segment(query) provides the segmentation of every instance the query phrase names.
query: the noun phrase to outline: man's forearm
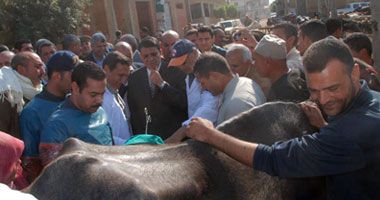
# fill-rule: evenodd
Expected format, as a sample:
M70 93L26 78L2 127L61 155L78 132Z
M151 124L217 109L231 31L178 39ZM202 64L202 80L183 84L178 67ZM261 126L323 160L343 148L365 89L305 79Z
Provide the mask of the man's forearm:
M248 166L253 167L253 162L254 154L258 145L258 144L246 142L238 139L226 134L219 131L215 129L211 129L209 134L210 136L206 142L207 143L215 147L223 152L227 154L234 159Z

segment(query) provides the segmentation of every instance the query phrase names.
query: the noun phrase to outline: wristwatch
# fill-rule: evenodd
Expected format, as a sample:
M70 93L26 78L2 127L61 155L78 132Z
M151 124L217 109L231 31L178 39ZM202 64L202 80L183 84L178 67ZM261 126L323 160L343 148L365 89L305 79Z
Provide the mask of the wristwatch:
M162 90L167 83L166 81L163 81L160 86L160 87Z

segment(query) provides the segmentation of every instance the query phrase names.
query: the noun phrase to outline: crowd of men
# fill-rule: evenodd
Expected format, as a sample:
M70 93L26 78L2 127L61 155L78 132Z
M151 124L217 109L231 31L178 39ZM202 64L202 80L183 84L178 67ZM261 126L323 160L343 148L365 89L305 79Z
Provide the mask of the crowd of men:
M379 175L380 138L377 131L380 125L380 109L378 93L368 88L366 80L372 89L377 89L378 81L374 75L371 40L363 33L348 34L343 38L342 25L338 19L330 19L325 23L320 20L311 20L299 25L284 23L274 26L271 35L245 29L238 30L232 37L233 43L225 46L226 39L223 28L203 26L198 29L187 29L182 40L177 32L170 30L150 36L145 30L140 41L133 35L117 33L117 39L112 45L102 33L96 33L91 36L66 35L62 41L62 50L57 50L56 45L47 39L39 39L33 47L31 40L19 40L14 45L14 50L9 50L3 45L0 54L0 130L24 142L21 159L21 165L29 182L33 181L45 166L55 158L66 139L74 137L93 144L110 145L124 145L132 136L145 133L159 136L167 143L180 142L188 136L215 146L239 161L275 176L289 177L327 176L328 197L334 199L344 197L354 198L373 197L379 184L372 176ZM287 101L299 103L312 124L321 130L317 133L271 146L247 143L218 132L214 127L254 107L272 101ZM15 188L20 189L26 185L17 185L18 172L2 176L1 182L8 184L15 183ZM362 187L372 182L373 186Z

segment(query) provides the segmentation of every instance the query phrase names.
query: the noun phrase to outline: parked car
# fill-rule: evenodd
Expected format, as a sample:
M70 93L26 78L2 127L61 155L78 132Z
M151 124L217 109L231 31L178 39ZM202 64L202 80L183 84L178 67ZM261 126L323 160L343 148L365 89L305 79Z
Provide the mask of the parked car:
M236 28L243 27L243 25L240 20L241 19L232 19L234 20L230 20L222 21L218 22L217 26L223 27L227 38L228 40L234 32Z
M337 9L337 13L347 12L351 12L355 10L355 9L360 7L367 6L371 3L369 2L355 2L351 3L348 3L345 8L339 9Z

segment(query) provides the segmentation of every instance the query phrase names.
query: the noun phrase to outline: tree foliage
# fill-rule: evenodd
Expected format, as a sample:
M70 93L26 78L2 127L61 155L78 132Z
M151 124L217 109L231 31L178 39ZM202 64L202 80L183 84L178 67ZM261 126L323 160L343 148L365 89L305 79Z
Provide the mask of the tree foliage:
M276 9L277 3L277 1L273 1L270 5L269 8L270 12L276 12L277 10L276 11L277 7Z
M214 11L214 14L216 18L224 18L222 19L226 18L226 10L225 6L221 6L217 7Z
M16 40L23 39L31 39L33 42L41 38L45 38L50 40L55 43L59 43L66 34L73 33L85 23L88 18L83 10L90 4L90 0L83 0L79 1L75 0L2 0L0 3L0 18L2 19L0 22L0 29L2 42L9 45L13 45Z
M226 6L226 14L229 19L232 19L239 18L239 16L240 14L236 5L229 4L227 5Z
M214 13L215 17L220 18L228 19L232 19L239 18L239 16L240 14L236 5L229 4L224 6L219 6L218 8L214 9Z

